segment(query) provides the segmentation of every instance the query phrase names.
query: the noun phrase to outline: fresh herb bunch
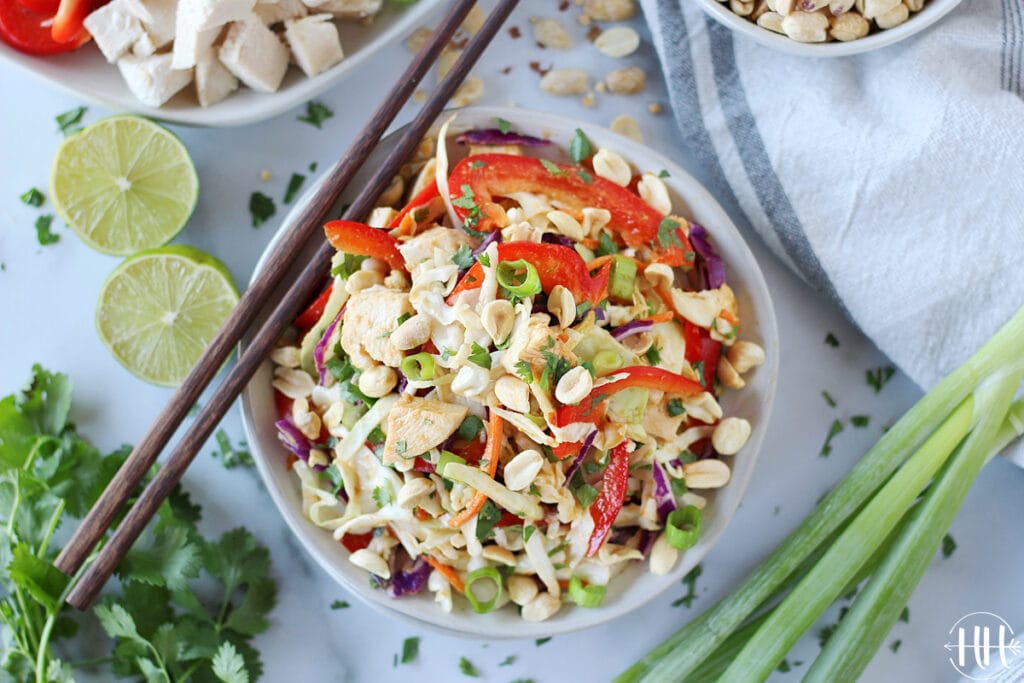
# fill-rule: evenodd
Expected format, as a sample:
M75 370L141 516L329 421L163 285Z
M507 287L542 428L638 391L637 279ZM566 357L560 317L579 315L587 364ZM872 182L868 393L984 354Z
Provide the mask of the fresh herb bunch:
M269 553L246 529L234 529L215 541L204 540L196 528L202 512L179 487L160 509L157 519L119 568L121 595L107 595L92 613L115 642L111 656L101 657L117 676L142 676L148 681L219 681L238 683L256 680L263 669L250 639L268 627L267 615L276 600L276 584L269 577ZM51 562L59 550L53 536L66 518L81 519L128 455L127 446L105 455L82 438L69 421L72 385L66 375L51 373L35 365L30 383L22 392L0 399L0 523L6 531L0 541L0 622L3 626L3 653L0 662L0 679L43 683L73 681L75 665L58 657L59 641L73 639L83 618L65 608L64 601L71 583Z

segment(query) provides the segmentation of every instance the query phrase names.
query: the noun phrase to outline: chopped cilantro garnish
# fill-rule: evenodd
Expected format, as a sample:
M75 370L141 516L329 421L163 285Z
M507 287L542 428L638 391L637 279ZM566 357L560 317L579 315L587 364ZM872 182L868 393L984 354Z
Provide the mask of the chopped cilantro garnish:
M483 428L483 421L475 415L467 415L460 424L457 430L458 437L465 441L471 441L477 438L480 432Z
M473 160L469 165L471 169L477 169L481 168L486 167L486 162L479 160Z
M404 640L403 643L401 658L401 663L404 664L411 663L417 659L419 652L420 637L409 637Z
M686 493L688 489L685 482L685 479L673 479L670 480L670 486L674 496L680 497Z
M372 495L373 499L378 506L382 508L392 503L393 501L393 493L390 484L386 484L375 487L373 490Z
M472 345L472 350L468 357L468 360L481 367L487 369L491 369L491 356L487 349L474 341Z
M316 100L307 102L306 107L306 115L298 117L297 120L308 123L320 129L322 128L322 124L326 119L331 118L335 113L322 103Z
M681 399L675 398L669 400L666 405L666 412L671 417L676 417L685 414L686 410Z
M513 665L517 658L515 655L510 655L501 662L499 664L500 667Z
M215 435L219 450L219 452L213 452L214 457L220 456L221 462L226 469L232 469L240 464L244 466L251 466L254 462L250 453L244 447L244 443L237 448L232 446L230 439L227 433L224 429L218 429Z
M823 398L828 405L833 408L837 407L837 403L828 391L823 390L821 393Z
M260 226L276 213L276 206L272 198L258 191L252 193L249 203L249 209L252 220L252 226L255 228Z
M683 605L688 608L692 606L693 601L696 597L696 582L702 572L702 567L698 563L687 575L683 577L682 582L687 588L687 594L673 601L672 606L676 607Z
M342 474L336 465L332 463L326 469L321 472L321 476L325 478L330 482L332 494L337 497L345 488Z
M476 537L481 542L485 541L493 535L493 530L495 526L502 518L502 512L490 499L486 500L477 517Z
M902 644L902 640L898 639L891 642L889 648L894 654L898 652Z
M511 129L511 123L505 119L498 117L496 120L499 130L504 134L508 134Z
M335 600L330 604L330 609L335 610L349 608L350 604L346 601L340 600Z
M60 132L66 136L78 132L82 128L78 126L87 110L87 107L81 106L60 114L55 118Z
M482 266L487 267L491 267L491 262L489 256L485 253L481 253L477 259L481 264Z
M570 486L570 490L573 495L582 508L588 508L594 501L597 497L598 491L595 487L585 482L581 471L577 470L572 479Z
M35 227L39 244L43 246L54 244L60 240L60 236L51 231L52 222L54 217L50 214L45 214L37 217L35 223Z
M947 533L942 540L942 554L944 558L949 558L955 551L957 547L957 544L951 535Z
M844 425L839 419L835 419L830 427L824 443L820 452L820 456L827 457L831 452L831 443L834 437L844 430Z
M895 373L895 368L891 365L876 368L872 370L866 370L866 376L867 382L874 390L876 394L880 392L883 387L892 377Z
M591 142L580 128L576 128L574 137L570 144L569 151L571 159L575 163L580 163L588 158L592 155L593 151Z
M293 173L290 178L283 201L287 204L291 202L302 186L306 178L306 176L297 173Z
M684 246L679 236L678 231L680 224L675 220L666 217L659 223L657 238L660 245L664 248L668 248L674 246L681 248Z
M546 159L540 159L539 161L548 172L549 173L554 176L560 176L566 173L558 165L551 161Z
M471 677L479 677L481 672L465 657L461 657L459 664L460 671L465 675Z
M659 178L663 178L670 177L670 175L668 171L664 169L663 169L659 171L658 176Z
M44 196L37 188L33 187L21 195L20 196L21 201L30 206L39 207L43 204Z
M451 202L456 207L467 209L471 209L476 208L476 204L474 200L475 195L470 184L462 184L461 187L462 195Z
M867 415L855 415L851 417L851 424L856 428L863 428L868 426L871 418Z
M314 161L309 164L308 169L310 173L316 172L318 166L317 162Z
M787 658L783 658L783 659L777 667L777 671L781 673L789 673L791 670L791 666Z
M828 332L824 340L824 343L834 348L838 347L841 343L839 341L832 332Z
M692 363L692 367L696 374L701 385L707 388L706 375L706 371L704 361L696 361Z
M600 256L616 254L619 252L619 248L611 237L607 232L602 231L599 236L599 242L598 246L595 250L595 255Z
M544 351L545 365L540 378L539 383L542 388L546 390L550 390L557 385L562 376L573 368L569 360L549 351Z
M516 374L525 382L532 383L534 379L531 365L526 361L518 361L515 365Z
M645 354L645 357L650 365L654 366L659 364L661 360L660 351L657 347L652 345Z
M910 619L910 614L909 607L905 606L901 612L899 617L899 621L901 621L905 623L909 623Z
M587 185L593 184L594 180L592 175L584 169L578 169L577 172L578 177Z
M553 637L543 637L545 638L540 638L536 639L535 644L538 647L545 644L550 641Z

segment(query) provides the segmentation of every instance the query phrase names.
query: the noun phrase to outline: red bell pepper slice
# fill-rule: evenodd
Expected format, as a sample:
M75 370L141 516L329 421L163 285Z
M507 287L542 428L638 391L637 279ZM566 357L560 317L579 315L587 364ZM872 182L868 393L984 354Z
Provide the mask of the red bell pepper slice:
M560 284L570 290L578 304L586 301L595 306L603 299L607 286L610 268L602 268L592 278L584 261L574 249L558 244L523 242L510 242L497 245L499 262L525 259L537 269L543 291L548 292ZM458 293L481 287L484 279L482 266L477 261L462 278L449 297L450 302Z
M406 216L418 209L428 207L433 199L441 197L435 180L429 184L412 198L408 202L399 212L387 227L391 230L399 227Z
M714 386L714 382L717 372L717 366L721 352L722 343L710 338L710 332L684 319L683 324L684 328L685 356L686 361L692 366L700 362L703 367L702 384L710 391Z
M624 441L610 450L609 463L605 470L601 483L601 489L589 510L595 525L589 541L586 556L591 557L597 553L607 537L615 520L623 506L628 487L629 471L629 454L627 450L628 441Z
M707 390L700 383L665 369L651 366L630 366L615 372L614 377L625 373L626 377L594 388L589 396L576 405L564 405L558 408L556 422L560 427L575 422L588 422L595 423L603 416L606 400L619 391L634 387L656 390L669 394L697 395Z
M294 321L294 326L302 330L309 330L320 320L333 290L333 281L323 291Z
M397 240L386 231L353 221L341 220L335 220L327 223L324 228L328 241L339 251L351 254L373 257L386 262L393 268L405 270L404 260L399 251Z
M1 0L0 5L0 39L22 53L41 56L67 52L78 48L91 38L88 32L83 28L68 41L60 42L53 40L51 23L54 19L54 11L36 11L18 2L11 0Z
M83 25L85 19L93 10L96 3L91 0L61 0L51 27L51 36L55 43L67 43L76 39L84 29Z
M553 163L530 157L492 153L468 157L456 164L449 177L449 187L452 200L470 196L463 189L468 187L472 191L471 200L485 214L475 227L479 230L489 230L486 205L491 204L494 198L517 192L531 192L543 194L571 209L580 210L587 207L603 207L611 212L610 229L619 231L627 245L634 247L649 246L655 243L663 217L636 194L600 176L579 173L580 167ZM455 210L463 220L469 215L473 208L455 205Z
M346 534L341 538L341 543L351 554L367 547L373 539L374 535L372 531L364 534Z

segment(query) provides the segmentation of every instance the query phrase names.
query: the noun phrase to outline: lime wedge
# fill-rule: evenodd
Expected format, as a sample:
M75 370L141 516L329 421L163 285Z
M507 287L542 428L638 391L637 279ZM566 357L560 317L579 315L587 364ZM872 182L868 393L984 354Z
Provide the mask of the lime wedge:
M99 121L63 141L57 152L51 172L50 192L54 205L64 221L89 246L107 254L126 255L165 244L181 231L194 210L198 195L198 178L193 163L183 143L167 129L149 120L133 116L114 116Z
M181 383L208 345L238 301L239 295L229 271L219 260L194 247L174 245L141 252L125 260L108 277L101 290L96 316L96 325L100 338L120 363L141 379L164 386L176 386Z

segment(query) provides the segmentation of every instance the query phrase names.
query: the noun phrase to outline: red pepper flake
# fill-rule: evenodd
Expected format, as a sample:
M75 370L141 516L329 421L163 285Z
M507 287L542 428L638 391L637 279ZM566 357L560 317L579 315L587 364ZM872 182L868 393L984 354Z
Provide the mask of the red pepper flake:
M552 69L552 66L542 67L539 61L530 61L529 64L530 69L536 73L543 77L545 75Z
M457 39L450 41L450 47L461 50L465 48L468 44L469 40L469 36L464 36Z
M595 42L597 38L602 34L602 30L599 26L595 24L591 24L586 35L587 39L591 42Z
M508 28L508 32L512 39L517 39L521 37L521 33L520 29L516 26L512 26Z
M500 68L500 73L504 74L505 75L509 74L512 70L512 66L507 66L501 69Z
M567 11L570 6L570 4L569 0L562 0L559 5L558 7L559 11L563 11L561 12Z

